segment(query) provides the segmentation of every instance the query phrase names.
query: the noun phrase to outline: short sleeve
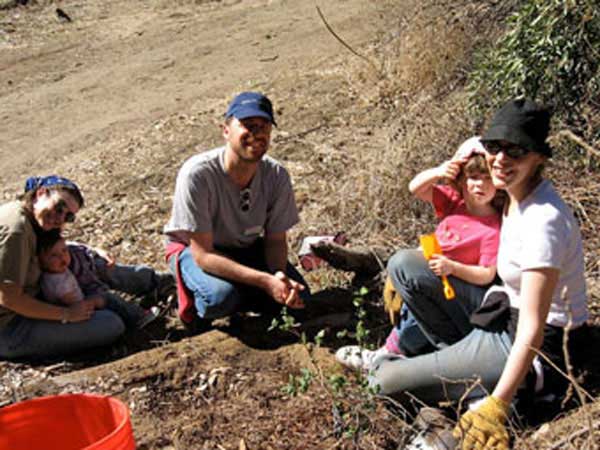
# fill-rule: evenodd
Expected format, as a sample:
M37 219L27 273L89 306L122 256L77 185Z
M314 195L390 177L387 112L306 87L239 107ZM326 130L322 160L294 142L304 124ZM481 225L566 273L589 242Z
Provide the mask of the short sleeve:
M19 231L11 231L7 225L0 225L0 280L5 283L13 283L19 286L24 287L26 283L28 264L32 256L32 250L25 234Z
M522 260L521 265L522 270L541 268L558 268L562 267L564 258L567 252L567 238L570 234L568 230L566 221L562 218L558 212L535 220L531 220L527 221L528 225L523 231L524 235L522 242L523 247L521 253Z
M432 202L437 218L443 218L452 213L459 203L461 199L459 194L452 187L445 185L435 185L432 189Z
M497 258L499 243L499 229L494 232L489 232L486 236L482 238L481 242L480 255L478 265L485 267L495 266L497 263Z
M288 230L298 223L299 218L292 185L290 177L288 173L283 167L279 166L276 175L276 179L272 197L267 210L267 219L265 229L265 233L280 233Z
M176 186L171 218L166 231L208 232L212 232L212 222L210 212L210 206L211 196L207 174L201 171L189 172L183 171L178 175Z

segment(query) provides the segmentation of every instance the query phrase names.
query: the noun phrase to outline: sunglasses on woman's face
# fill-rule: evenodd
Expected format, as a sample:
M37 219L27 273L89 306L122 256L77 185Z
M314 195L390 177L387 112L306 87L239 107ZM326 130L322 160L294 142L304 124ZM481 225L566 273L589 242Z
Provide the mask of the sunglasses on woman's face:
M76 217L74 213L69 210L67 203L63 199L59 199L56 203L53 209L55 213L59 215L64 217L64 222L70 223L74 222Z
M484 142L483 145L485 149L488 153L492 155L496 155L501 152L505 154L504 155L514 159L518 159L523 157L527 155L530 151L519 146L511 143L502 143L498 141L490 141L488 142Z

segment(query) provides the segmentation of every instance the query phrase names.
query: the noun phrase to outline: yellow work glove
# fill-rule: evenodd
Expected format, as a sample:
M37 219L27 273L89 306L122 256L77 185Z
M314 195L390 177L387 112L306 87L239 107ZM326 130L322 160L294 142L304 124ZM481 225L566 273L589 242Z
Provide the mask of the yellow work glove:
M453 434L456 439L462 438L462 450L508 450L509 446L509 436L505 424L508 416L509 404L498 398L493 396L488 396L475 410L471 410L465 413L459 420L458 424L454 429Z
M388 312L390 320L393 326L397 324L397 317L400 311L403 302L401 297L396 291L393 285L390 277L388 276L386 279L383 292L384 302L384 309Z

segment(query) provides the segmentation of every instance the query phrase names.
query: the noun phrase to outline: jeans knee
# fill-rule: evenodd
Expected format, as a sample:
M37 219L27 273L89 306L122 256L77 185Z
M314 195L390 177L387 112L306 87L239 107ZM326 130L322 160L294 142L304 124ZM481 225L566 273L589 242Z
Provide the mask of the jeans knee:
M404 249L397 252L392 256L388 262L387 269L388 273L394 282L402 282L406 280L414 279L422 270L424 260L419 251L415 250Z
M194 292L196 309L198 314L201 318L213 319L230 315L236 310L240 302L240 298L236 288L231 283L213 283L208 290L203 292L198 291Z
M106 344L112 342L120 336L126 332L126 326L124 322L121 318L116 312L108 310L102 310L95 313L96 314L101 314L102 316L101 320L102 324L102 334L101 339L106 340Z

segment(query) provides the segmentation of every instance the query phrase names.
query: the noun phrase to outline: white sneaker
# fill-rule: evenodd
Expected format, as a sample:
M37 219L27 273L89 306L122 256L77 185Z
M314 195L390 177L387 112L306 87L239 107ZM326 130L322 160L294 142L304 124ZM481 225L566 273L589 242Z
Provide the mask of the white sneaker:
M373 363L381 357L390 356L401 356L387 350L385 346L373 351L374 350L363 349L355 344L351 346L344 346L337 350L335 356L337 361L343 365L353 369L368 371L374 367Z

